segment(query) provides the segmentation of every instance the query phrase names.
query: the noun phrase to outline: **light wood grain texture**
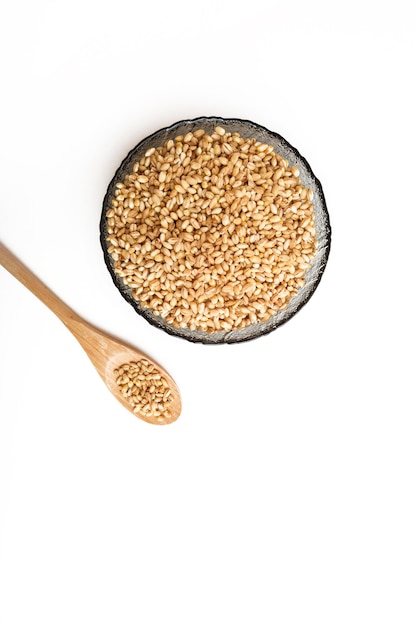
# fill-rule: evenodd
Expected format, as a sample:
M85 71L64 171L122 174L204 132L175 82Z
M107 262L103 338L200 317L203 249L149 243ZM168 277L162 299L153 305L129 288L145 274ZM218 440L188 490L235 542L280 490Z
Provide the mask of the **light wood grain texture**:
M130 411L136 416L152 424L167 424L173 422L179 417L181 410L181 398L176 384L169 374L146 354L108 334L96 328L83 319L59 298L39 279L9 250L0 241L0 264L36 296L52 311L56 314L78 341L85 351L101 377L114 396ZM169 412L157 418L140 412L134 413L131 405L122 395L117 385L114 370L124 364L133 361L139 361L143 357L155 366L166 379L170 387L172 400L169 408Z

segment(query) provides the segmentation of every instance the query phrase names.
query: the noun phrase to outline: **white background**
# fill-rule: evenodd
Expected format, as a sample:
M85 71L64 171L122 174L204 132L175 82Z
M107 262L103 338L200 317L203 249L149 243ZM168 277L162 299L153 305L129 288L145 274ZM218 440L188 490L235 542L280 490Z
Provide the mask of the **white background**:
M212 624L409 626L417 624L417 440L415 382L416 121L416 25L411 1L293 2L254 1L168 2L25 1L4 3L0 16L1 102L0 131L0 239L61 297L89 321L147 351L169 371L181 389L184 410L176 424L157 428L133 417L108 392L75 339L45 306L0 267L0 622L2 626L51 625L149 626ZM139 140L163 126L200 115L248 118L280 133L306 157L323 186L333 228L332 251L322 282L308 305L286 325L266 337L242 345L200 346L169 336L150 326L118 295L102 259L98 226L105 189L123 157Z

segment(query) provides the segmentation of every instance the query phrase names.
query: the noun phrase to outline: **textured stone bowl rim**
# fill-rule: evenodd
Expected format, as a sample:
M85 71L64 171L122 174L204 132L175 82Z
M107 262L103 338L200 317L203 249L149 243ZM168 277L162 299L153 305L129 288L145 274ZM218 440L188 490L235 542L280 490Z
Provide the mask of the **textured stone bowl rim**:
M169 334L196 343L211 344L238 343L250 340L268 334L288 321L306 305L319 285L329 257L331 238L331 230L329 216L321 183L314 174L307 160L287 140L277 133L251 121L237 118L226 118L214 116L205 116L179 121L155 132L141 140L127 155L117 169L108 187L104 198L100 222L100 241L106 265L114 283L120 293L133 308L151 324ZM279 312L266 322L254 324L242 329L209 333L202 331L178 328L166 323L162 317L156 315L148 308L143 307L132 295L131 290L114 271L113 260L107 249L107 222L106 213L111 205L116 183L123 181L126 175L130 173L134 162L141 159L148 148L162 146L168 139L202 127L211 132L219 125L234 132L233 128L237 127L240 134L246 138L254 137L258 140L274 146L274 150L289 161L289 165L297 165L300 171L300 179L302 183L313 189L317 230L318 248L313 264L306 276L306 285L293 297L285 311Z

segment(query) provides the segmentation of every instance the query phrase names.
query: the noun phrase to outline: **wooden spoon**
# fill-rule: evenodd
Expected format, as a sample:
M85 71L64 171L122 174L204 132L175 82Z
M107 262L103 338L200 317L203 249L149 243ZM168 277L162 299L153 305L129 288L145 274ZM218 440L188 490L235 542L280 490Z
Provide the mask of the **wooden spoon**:
M173 422L179 417L181 410L181 401L179 391L174 381L167 372L145 354L96 328L84 320L61 300L43 283L10 251L0 241L0 264L45 304L48 308L54 312L76 338L85 351L103 380L112 393L124 406L138 417L152 424L167 424ZM144 359L149 362L166 381L170 392L168 407L159 416L154 416L150 411L150 407L134 413L133 406L123 394L118 384L115 370L126 364L139 362Z

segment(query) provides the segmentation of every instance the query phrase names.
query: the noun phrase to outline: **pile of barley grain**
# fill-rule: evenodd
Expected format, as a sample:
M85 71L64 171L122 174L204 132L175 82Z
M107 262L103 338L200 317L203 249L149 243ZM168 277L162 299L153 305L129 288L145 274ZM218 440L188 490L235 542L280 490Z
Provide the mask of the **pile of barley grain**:
M115 271L130 288L134 299L173 326L212 332L235 329L266 321L280 310L284 310L292 298L305 283L304 278L316 252L315 222L312 191L301 185L298 169L273 151L273 147L217 127L211 136L201 129L168 141L161 147L149 149L123 181L117 184L111 208L106 212L108 250L112 257Z
M139 412L147 416L162 420L164 415L169 415L170 405L172 401L171 392L167 381L149 361L145 359L141 359L140 361L127 363L122 365L114 371L116 382L120 390L123 397L126 398L135 413Z

